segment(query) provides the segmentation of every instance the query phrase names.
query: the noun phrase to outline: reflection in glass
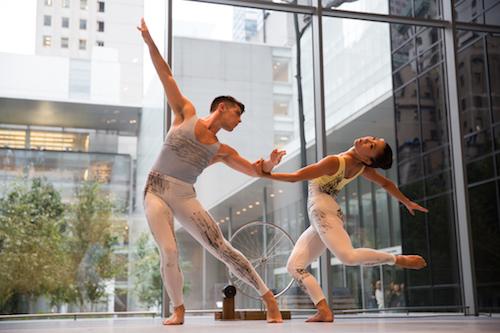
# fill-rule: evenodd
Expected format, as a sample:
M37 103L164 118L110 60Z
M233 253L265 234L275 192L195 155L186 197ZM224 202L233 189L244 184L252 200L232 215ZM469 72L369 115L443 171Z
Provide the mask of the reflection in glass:
M500 230L498 222L498 188L499 184L496 182L488 182L488 183L468 188L469 192L471 215L471 226L473 239L475 272L477 286L479 309L493 309L498 307L496 300L500 292L497 275L499 272L500 263L496 254L500 250L499 246L500 242Z
M486 40L487 46L487 52L489 68L488 72L489 78L491 101L491 106L493 117L494 122L500 122L500 37L487 36Z
M421 149L420 128L420 120L418 108L417 84L414 82L396 91L394 98L396 123L397 141L397 147L398 157L400 161L404 160L419 153Z
M420 104L422 128L422 147L423 151L428 151L447 143L448 139L447 134L447 120L445 104L445 91L442 79L443 78L441 67L436 67L421 76L418 81L419 86Z

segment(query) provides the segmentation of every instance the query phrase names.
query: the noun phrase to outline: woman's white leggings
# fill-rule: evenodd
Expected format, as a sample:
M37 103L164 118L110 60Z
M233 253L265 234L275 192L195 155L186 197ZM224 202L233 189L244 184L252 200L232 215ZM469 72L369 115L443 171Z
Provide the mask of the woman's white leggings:
M178 253L174 230L174 216L187 232L215 257L225 263L233 274L257 290L261 296L269 290L248 260L225 239L219 227L214 220L198 201L193 185L152 171L149 176L145 189L144 207L149 226L160 252L161 260L161 274L164 285L174 307L183 305L183 275L179 266Z
M351 266L358 265L363 265L370 266L384 264L394 265L396 257L392 254L368 248L353 248L350 238L344 228L344 224L342 211L333 197L320 191L317 185L310 184L309 189L308 209L311 225L299 238L289 258L287 265L288 272L293 276L300 286L311 298L315 305L325 298L321 288L316 278L305 269L328 248L343 264Z

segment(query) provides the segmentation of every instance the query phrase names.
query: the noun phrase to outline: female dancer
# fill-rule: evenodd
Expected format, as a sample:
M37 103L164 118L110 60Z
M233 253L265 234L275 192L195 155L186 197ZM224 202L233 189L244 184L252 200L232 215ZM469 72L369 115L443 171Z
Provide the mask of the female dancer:
M311 225L299 238L288 261L287 266L288 271L311 298L317 309L317 313L306 321L311 322L332 322L334 318L333 313L329 308L319 283L306 269L327 247L344 265L378 265L382 264L395 265L403 268L420 269L426 267L426 261L419 255L396 255L368 248L353 248L351 240L344 227L343 214L336 201L335 197L343 187L360 175L373 182L377 183L398 200L414 215L414 211L428 212L428 210L412 201L402 194L394 183L376 171L375 168L389 169L392 164L392 151L390 147L383 139L367 136L355 140L353 146L348 150L336 155L329 155L316 163L305 167L293 173L268 173L261 169L261 176L271 179L292 182L310 180L309 186L308 209ZM262 165L262 161L257 164Z
M183 286L183 276L178 263L178 255L173 222L174 215L186 231L214 256L225 263L232 273L256 289L262 297L267 307L267 321L273 323L282 322L281 314L273 294L265 284L248 260L226 240L217 224L201 205L197 199L193 185L197 178L206 167L217 162L222 162L234 169L251 176L258 176L257 163L251 163L239 155L232 147L219 143L216 133L221 129L232 131L241 121L241 116L244 111L244 105L231 96L219 96L212 102L209 116L198 119L194 106L180 91L174 79L169 65L164 61L153 40L143 19L138 29L149 49L152 61L163 85L169 103L175 116L172 128L168 133L161 151L148 177L145 189L144 207L149 226L161 254L161 274L164 285L174 307L173 316L163 321L165 325L183 324L185 311L182 292ZM274 150L267 161L259 161L259 169L270 170L280 161L285 151Z

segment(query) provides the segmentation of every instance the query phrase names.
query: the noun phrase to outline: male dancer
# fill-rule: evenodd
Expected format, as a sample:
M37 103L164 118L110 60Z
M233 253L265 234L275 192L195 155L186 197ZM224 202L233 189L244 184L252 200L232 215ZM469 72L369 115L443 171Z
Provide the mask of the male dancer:
M161 273L163 282L174 307L173 316L163 321L165 325L183 324L185 311L182 292L183 286L183 276L178 263L178 256L173 224L174 216L189 233L214 256L226 264L232 273L256 289L262 297L267 307L267 321L273 323L283 322L274 296L247 259L226 240L217 224L198 201L193 186L198 175L208 166L217 162L222 162L234 169L251 176L257 176L257 162L251 163L239 155L236 150L225 144L221 144L215 134L221 129L232 131L241 121L241 116L244 111L244 105L231 96L219 96L212 102L209 116L202 118L197 117L195 108L188 98L182 95L173 77L170 67L161 56L153 40L143 19L138 29L150 51L150 56L164 88L168 102L175 116L172 127L169 131L159 156L149 175L145 189L144 205L149 227L161 253ZM285 152L274 150L267 161L259 160L259 167L269 172L280 161Z

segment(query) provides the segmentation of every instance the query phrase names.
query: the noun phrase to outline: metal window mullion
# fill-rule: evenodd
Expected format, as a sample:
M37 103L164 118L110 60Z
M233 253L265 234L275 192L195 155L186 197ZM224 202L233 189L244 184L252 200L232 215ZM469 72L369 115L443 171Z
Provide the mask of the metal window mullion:
M457 249L459 257L462 288L462 295L463 305L468 308L472 314L477 315L478 313L473 259L468 196L468 190L466 182L466 173L464 155L463 139L461 131L457 77L456 29L459 26L455 24L454 15L454 0L443 1L443 17L453 23L451 26L444 29L444 35L446 78L448 83L447 98L449 109L449 121L450 129L449 133L452 151L453 179L455 203L455 212L457 224Z
M173 0L166 0L165 25L166 29L164 33L164 56L167 62L171 66L173 71L172 56L172 41L173 37L172 25L173 17L172 8L172 4ZM165 139L167 133L170 128L172 122L171 119L172 119L171 110L168 104L165 93L164 95L163 110L165 129L163 132L163 139ZM170 316L170 306L169 308L170 299L167 293L165 288L162 283L163 288L162 297L162 308L161 312L164 319ZM202 264L205 264L204 260Z
M386 201L387 205L386 206L388 213L389 234L389 246L394 246L395 242L394 231L394 223L395 223L393 215L392 198L392 194L391 196L389 192L385 191ZM389 177L389 172L385 170L385 175L388 179ZM397 174L396 176L396 180L398 178ZM396 168L396 173L398 169L399 168ZM400 218L399 222L399 224L401 220ZM399 183L398 186L399 188Z
M487 24L482 24L467 22L457 22L453 25L455 26L455 30L463 30L480 32L499 33L500 33L500 26Z
M313 61L313 81L314 101L315 123L316 155L316 161L326 156L327 147L326 146L326 128L324 83L323 56L323 48L322 5L321 0L316 0L317 7L315 15L312 16L312 39ZM329 251L325 251L325 253L321 255L319 269L321 285L327 301L330 303L332 295L332 288L330 268L331 255Z
M364 212L362 202L362 190L361 179L358 177L355 181L355 186L357 195L356 195L358 210L359 225L361 230L364 230L365 225ZM360 244L362 244L362 247L365 247L365 240L364 233L360 232L359 237Z
M221 5L225 5L229 6L251 8L284 12L302 14L311 15L316 12L316 8L311 6L294 4L290 3L276 3L271 1L261 0L185 0L188 1L206 3Z
M442 28L449 27L450 23L445 20L427 19L423 19L412 17L394 15L360 12L332 9L323 9L323 16L327 17L332 17L350 19L354 19L372 21L380 22L385 23L402 24L429 27L437 27Z
M377 231L378 227L377 206L376 193L375 184L372 182L369 183L370 186L370 190L372 206L373 226L374 226L373 230L374 242L376 248L380 248L378 241Z
M347 185L344 189L344 194L345 210L344 214L346 218L345 223L345 227L347 231L347 221L350 215L350 211L349 204L348 186ZM342 270L343 287L346 288L347 288L347 279L346 266L342 264L341 266Z

